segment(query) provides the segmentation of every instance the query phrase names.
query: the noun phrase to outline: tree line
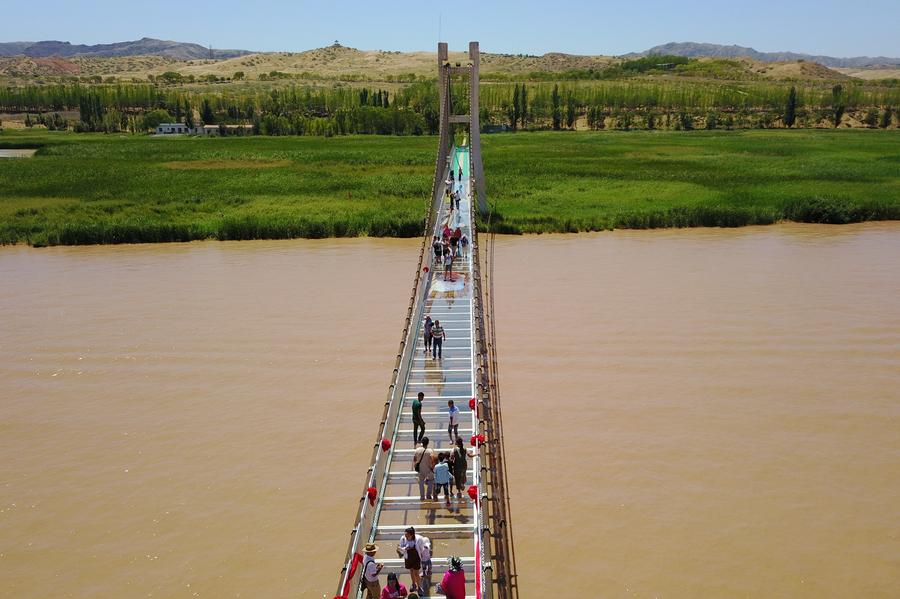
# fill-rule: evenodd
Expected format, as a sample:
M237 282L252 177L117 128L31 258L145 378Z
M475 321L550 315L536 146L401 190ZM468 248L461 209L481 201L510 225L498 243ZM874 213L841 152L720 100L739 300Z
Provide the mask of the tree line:
M241 89L201 92L144 84L87 86L76 84L0 88L0 111L33 114L32 124L45 124L51 117L55 128L108 132L123 131L142 132L154 129L161 122L181 122L191 125L252 125L255 132L272 135L435 134L439 125L439 97L434 82L416 82L394 90L342 85L319 87L296 85L266 89ZM535 129L667 128L671 129L822 126L826 121L838 126L850 116L865 127L892 127L895 107L900 105L900 87L853 84L831 85L811 84L800 85L628 80L483 84L480 91L481 123L486 128L500 126L512 130ZM461 112L468 106L467 88L459 83L453 87L454 108ZM58 113L78 110L79 118L72 123L63 123Z

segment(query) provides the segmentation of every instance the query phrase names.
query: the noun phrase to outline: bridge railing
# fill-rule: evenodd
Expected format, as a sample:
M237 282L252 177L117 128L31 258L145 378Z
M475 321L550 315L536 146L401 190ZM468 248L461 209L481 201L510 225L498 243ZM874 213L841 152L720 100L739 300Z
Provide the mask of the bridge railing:
M471 222L472 242L473 320L474 338L477 361L476 370L476 385L478 397L478 434L483 435L488 444L482 447L478 485L481 492L476 522L478 529L477 539L480 561L475 567L483 567L477 581L480 588L480 596L486 599L490 599L493 594L493 577L491 532L486 518L489 504L493 499L488 493L489 471L488 460L484 459L487 452L491 451L490 443L494 441L490 436L490 431L487 426L491 406L487 370L487 345L485 341L485 312L482 300L482 285L477 220L473 217ZM475 189L474 181L470 181L470 187L473 193Z
M423 271L430 261L430 243L438 221L443 200L441 185L446 175L447 166L438 164L433 185L432 196L424 222L424 227L418 263L410 296L399 350L397 354L380 424L368 471L367 482L359 501L360 505L341 574L341 580L336 597L354 597L358 595L360 570L353 567L355 556L371 537L373 524L376 520L375 507L369 502L368 493L370 488L376 488L379 494L384 494L392 452L383 450L381 444L382 439L396 440L396 434L400 419L400 411L403 401L402 396L415 349L418 324L423 318L424 300L430 288L431 277Z

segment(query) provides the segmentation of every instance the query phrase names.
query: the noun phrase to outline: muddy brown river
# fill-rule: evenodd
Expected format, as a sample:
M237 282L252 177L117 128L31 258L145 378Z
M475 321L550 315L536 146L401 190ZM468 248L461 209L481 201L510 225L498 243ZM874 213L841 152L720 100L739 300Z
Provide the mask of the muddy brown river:
M900 582L900 222L837 227L805 225L500 238L497 243L496 307L514 530L522 599L545 597L896 597ZM417 252L416 240L350 239L70 248L0 247L0 596L19 598L105 597L333 597L398 344Z

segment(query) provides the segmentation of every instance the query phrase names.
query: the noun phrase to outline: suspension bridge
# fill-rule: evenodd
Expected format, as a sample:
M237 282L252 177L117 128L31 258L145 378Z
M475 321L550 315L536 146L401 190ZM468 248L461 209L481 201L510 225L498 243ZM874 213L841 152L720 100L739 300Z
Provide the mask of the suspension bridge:
M409 586L408 572L395 550L408 526L431 541L433 574L421 582L420 597L442 596L435 587L448 567L448 556L460 556L465 576L466 599L517 599L518 593L506 476L493 313L493 235L478 234L478 223L490 223L491 212L486 197L481 152L478 103L480 58L478 42L469 43L468 61L450 63L447 44L438 44L438 80L440 104L440 133L432 190L422 233L422 243L401 339L375 443L334 599L363 599L368 594L361 580L364 545L374 543L380 547L376 561L384 565L379 578L383 588L386 574L394 572ZM465 493L447 503L420 499L419 474L414 468L415 447L412 402L423 392L421 416L434 453L452 451L447 405L451 399L459 409L458 434L468 451ZM452 274L447 275L431 251L434 235L440 240L445 229L458 230L472 243L452 260ZM440 323L446 334L440 359L425 351L424 324L426 316ZM450 191L459 197L458 206L447 198Z

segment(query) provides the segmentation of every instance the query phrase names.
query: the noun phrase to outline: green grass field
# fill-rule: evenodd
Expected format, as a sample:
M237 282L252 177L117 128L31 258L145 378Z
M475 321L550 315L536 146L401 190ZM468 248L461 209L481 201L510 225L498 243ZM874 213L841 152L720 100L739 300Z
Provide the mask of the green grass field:
M329 138L302 137L192 138L157 139L143 136L6 131L0 135L0 147L41 147L35 158L0 160L0 242L38 245L178 241L209 238L239 239L345 236L417 236L429 193L437 141L434 137L353 136ZM854 130L675 132L524 133L484 136L483 149L489 199L497 204L492 226L501 233L563 232L677 226L737 226L790 220L837 223L900 218L900 131Z

